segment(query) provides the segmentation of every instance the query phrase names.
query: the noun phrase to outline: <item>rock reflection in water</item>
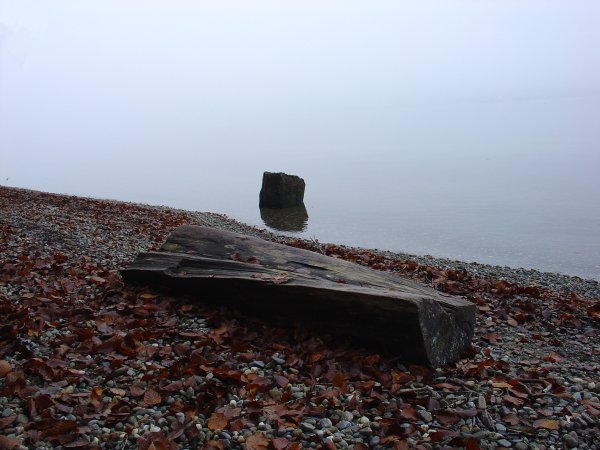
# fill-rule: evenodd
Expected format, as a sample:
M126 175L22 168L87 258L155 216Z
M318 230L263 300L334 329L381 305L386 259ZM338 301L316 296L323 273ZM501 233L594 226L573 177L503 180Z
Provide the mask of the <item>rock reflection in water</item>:
M260 208L261 217L265 225L276 230L292 232L302 232L307 228L308 220L308 215L307 210L304 204L300 205L301 206L280 209L264 208Z

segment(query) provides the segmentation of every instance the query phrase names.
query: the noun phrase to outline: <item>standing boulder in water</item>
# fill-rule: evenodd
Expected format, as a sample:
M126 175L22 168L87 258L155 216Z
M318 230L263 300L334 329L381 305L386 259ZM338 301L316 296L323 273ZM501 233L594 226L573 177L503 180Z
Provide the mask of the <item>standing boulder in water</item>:
M305 188L305 183L303 179L297 176L283 173L278 173L264 172L262 183L262 187L259 198L259 207L264 208L285 208L303 205L303 201Z

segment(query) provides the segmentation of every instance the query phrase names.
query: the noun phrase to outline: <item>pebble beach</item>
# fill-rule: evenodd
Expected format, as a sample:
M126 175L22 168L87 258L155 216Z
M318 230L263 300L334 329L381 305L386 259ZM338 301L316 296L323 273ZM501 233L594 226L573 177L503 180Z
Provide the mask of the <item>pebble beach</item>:
M417 448L517 449L600 448L600 282L564 275L368 249L361 249L283 236L235 221L219 214L53 194L0 186L0 448L194 449ZM201 298L174 298L152 290L124 285L118 272L143 251L159 248L173 228L185 224L196 224L252 235L338 257L416 280L448 293L462 296L479 307L473 346L459 362L435 370L309 334L300 324L269 325L230 310L203 303Z

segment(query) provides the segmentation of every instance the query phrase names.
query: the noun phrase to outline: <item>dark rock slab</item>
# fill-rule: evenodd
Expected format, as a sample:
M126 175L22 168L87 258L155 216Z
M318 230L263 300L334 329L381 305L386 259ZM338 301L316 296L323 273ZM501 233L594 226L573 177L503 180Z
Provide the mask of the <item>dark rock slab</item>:
M198 226L183 226L173 231L159 252L141 253L133 263L121 272L126 282L147 284L197 296L200 300L231 304L244 311L269 320L276 320L279 325L298 321L338 336L349 337L361 344L389 354L400 355L411 361L437 366L456 361L469 345L473 336L476 306L460 297L447 295L397 275L374 270L346 261L244 235Z
M259 197L259 208L284 208L295 207L303 205L304 194L305 190L305 183L303 179L297 176L283 173L278 173L264 172L262 182L262 186Z

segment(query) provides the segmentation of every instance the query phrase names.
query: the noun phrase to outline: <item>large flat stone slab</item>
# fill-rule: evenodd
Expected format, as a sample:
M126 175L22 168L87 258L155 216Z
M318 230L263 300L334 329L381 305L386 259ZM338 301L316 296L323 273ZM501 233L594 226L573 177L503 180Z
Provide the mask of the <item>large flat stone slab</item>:
M200 300L233 305L256 316L277 320L279 325L299 321L341 336L347 336L379 351L403 356L408 360L436 367L457 360L470 343L473 336L476 306L460 297L447 295L397 275L367 268L354 263L244 235L205 227L188 225L176 229L158 252L141 253L131 265L121 271L126 282L146 284L194 295Z

